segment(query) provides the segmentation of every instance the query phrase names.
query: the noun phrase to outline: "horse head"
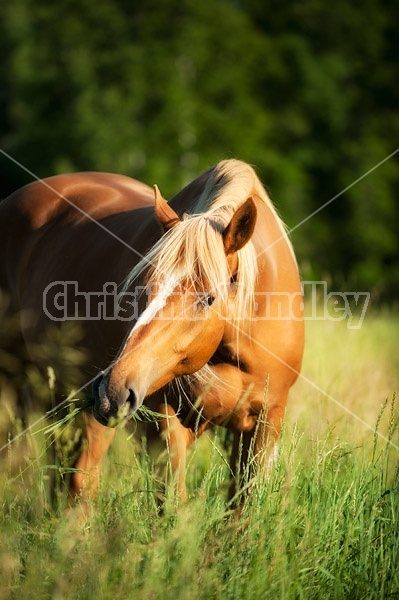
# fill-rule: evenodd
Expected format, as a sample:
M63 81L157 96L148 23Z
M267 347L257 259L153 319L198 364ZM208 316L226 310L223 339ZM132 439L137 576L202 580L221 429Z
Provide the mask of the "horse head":
M176 378L197 372L208 362L221 342L231 306L235 301L235 292L240 252L248 243L254 230L257 213L254 200L250 197L228 216L221 219L220 214L211 210L181 220L155 187L155 216L165 231L164 235L134 271L130 282L137 280L137 275L146 271L146 306L129 333L117 357L107 372L99 375L93 386L95 402L93 411L96 418L102 424L112 426L130 417L142 404L144 399Z

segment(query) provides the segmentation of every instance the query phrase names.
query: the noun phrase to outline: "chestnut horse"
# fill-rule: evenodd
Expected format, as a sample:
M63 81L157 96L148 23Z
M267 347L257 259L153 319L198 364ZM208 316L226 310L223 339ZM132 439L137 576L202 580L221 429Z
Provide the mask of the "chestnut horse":
M101 463L113 439L115 425L126 420L144 403L163 415L159 424L169 449L180 498L185 498L185 460L187 448L204 431L217 425L227 426L234 434L231 468L235 474L244 470L251 449L262 469L280 431L288 393L300 370L303 351L303 305L297 263L282 221L252 167L238 160L225 160L202 174L167 203L155 185L155 192L144 184L124 176L102 173L80 173L57 176L33 183L12 194L0 206L0 286L10 292L13 311L27 310L35 318L20 330L33 361L35 345L50 322L76 317L76 302L59 298L63 282L74 283L79 293L98 294L111 281L133 299L134 311L129 319L96 317L79 313L89 359L80 369L87 381L102 369L93 386L93 408L84 413L87 441L76 463L77 470L71 478L70 496L85 501L96 492Z

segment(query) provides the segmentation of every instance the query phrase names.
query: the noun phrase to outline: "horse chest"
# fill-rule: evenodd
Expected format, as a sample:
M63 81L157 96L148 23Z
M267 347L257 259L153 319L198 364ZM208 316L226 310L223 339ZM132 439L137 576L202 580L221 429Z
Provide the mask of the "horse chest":
M215 353L210 360L209 363L212 366L223 364L226 364L235 367L241 371L245 373L249 371L249 367L246 360L240 355L228 344L221 344Z

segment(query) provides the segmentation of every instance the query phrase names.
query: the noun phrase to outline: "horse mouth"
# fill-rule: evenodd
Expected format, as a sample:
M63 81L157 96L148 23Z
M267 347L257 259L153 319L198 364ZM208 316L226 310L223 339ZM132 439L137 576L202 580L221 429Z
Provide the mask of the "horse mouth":
M96 420L101 424L107 426L111 426L110 422L113 417L114 419L118 412L118 408L115 402L108 397L103 373L100 373L93 382L92 387L92 392L94 400L93 407L93 414Z
M137 409L137 401L133 390L126 390L128 394L122 405L109 395L106 383L106 379L101 373L94 381L92 390L94 399L93 410L93 414L96 420L101 424L110 427L114 427L129 420Z
M101 425L105 426L109 426L109 418L108 418L104 416L97 410L96 406L93 406L93 414L97 422L98 421Z

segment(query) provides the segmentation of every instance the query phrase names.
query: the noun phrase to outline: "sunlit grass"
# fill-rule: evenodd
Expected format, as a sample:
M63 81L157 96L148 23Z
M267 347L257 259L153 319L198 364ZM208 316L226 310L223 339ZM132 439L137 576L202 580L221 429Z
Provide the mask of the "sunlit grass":
M337 437L355 444L364 444L369 448L373 441L373 432L381 407L397 388L399 371L399 354L398 350L399 328L399 319L388 313L378 315L371 313L366 315L362 327L358 329L348 329L346 321L337 322L327 321L307 321L305 351L302 373L291 393L287 411L286 427L292 427L294 422L309 437L323 435L332 428L336 431ZM389 418L386 410L378 429L382 435L386 435Z
M104 469L100 493L84 529L71 518L50 509L48 498L49 466L43 449L48 439L43 423L38 434L7 448L0 488L1 513L0 522L0 598L78 598L203 599L392 598L399 596L399 460L398 405L394 394L397 384L397 322L392 315L369 314L360 330L348 330L343 322L316 321L307 323L307 342L303 375L291 392L278 462L267 479L258 472L239 515L226 502L229 471L227 461L228 440L220 429L215 436L204 435L190 453L187 476L189 497L187 504L178 504L168 469L164 503L159 502L159 478L145 452L139 453L129 431L119 430ZM12 454L23 451L22 464L16 472Z

